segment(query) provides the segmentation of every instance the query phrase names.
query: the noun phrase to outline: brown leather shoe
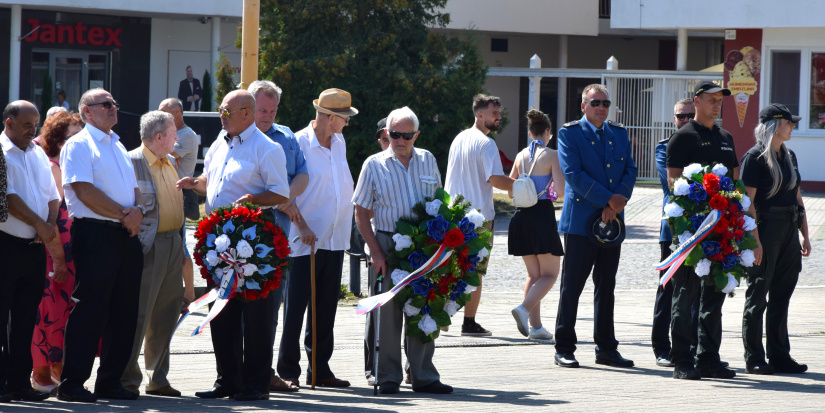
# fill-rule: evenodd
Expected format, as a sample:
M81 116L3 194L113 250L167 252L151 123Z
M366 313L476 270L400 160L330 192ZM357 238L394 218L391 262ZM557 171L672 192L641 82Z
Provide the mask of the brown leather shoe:
M295 392L299 391L299 387L291 382L283 379L276 375L270 378L269 389L270 391L287 392Z
M321 379L316 381L316 386L323 387L330 387L341 388L350 386L350 382L334 377L329 377L331 378ZM307 380L307 385L311 385L311 380Z
M181 397L181 392L174 388L170 385L166 385L168 386L161 387L157 389L151 390L146 390L146 394L151 395L170 397Z

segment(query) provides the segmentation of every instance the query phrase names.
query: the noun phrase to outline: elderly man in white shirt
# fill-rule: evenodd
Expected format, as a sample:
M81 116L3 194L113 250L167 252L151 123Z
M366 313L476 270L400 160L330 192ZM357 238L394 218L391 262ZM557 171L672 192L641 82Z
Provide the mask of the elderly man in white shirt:
M313 372L308 366L307 385L315 373L316 385L324 387L348 387L350 382L335 377L328 364L333 351L333 330L342 273L344 250L349 249L352 226L353 206L351 202L353 191L353 181L346 158L346 145L341 132L348 122L349 117L359 113L351 104L351 97L348 92L338 89L329 89L322 92L319 98L313 102L317 117L305 128L295 134L305 158L309 175L309 183L304 193L293 200L302 217L293 221L292 235L301 232L300 241L291 242L293 266L289 275L284 324L277 366L279 377L296 385L300 376L300 341L304 315L311 300L310 271L310 251L315 247L316 289L316 332L317 350L312 347L312 315L308 314L304 345L309 360L313 351L317 351L316 359L318 372Z
M204 174L197 178L185 177L178 181L178 188L194 189L197 194L206 195L206 212L225 206L238 205L249 202L265 207L281 204L289 200L289 188L285 164L286 160L282 146L268 139L255 125L256 102L253 96L246 90L236 90L226 95L219 109L223 130L209 150L204 160ZM211 321L212 339L216 357L218 377L211 390L195 393L199 398L213 398L234 397L238 401L265 400L269 399L270 368L272 361L271 335L274 306L274 294L267 297L250 302L235 298L229 301L224 309Z
M67 141L61 151L62 183L70 217L74 219L72 227L72 253L75 264L75 287L72 297L75 304L66 324L64 365L57 397L63 401L94 402L98 399L136 399L138 395L123 388L120 379L129 361L137 322L139 292L143 261L142 249L137 236L145 210L132 165L125 148L111 129L117 122L118 106L110 93L102 89L91 89L83 94L79 103L81 115L87 126ZM100 362L93 396L83 385L90 375L101 338L102 344Z
M48 158L43 150L31 141L36 135L39 116L37 108L28 101L17 101L9 103L3 113L4 130L0 135L0 142L7 167L8 219L0 223L0 259L5 264L0 276L3 287L0 291L0 332L4 333L2 351L0 358L0 403L12 400L41 401L49 396L32 389L29 379L33 362L30 350L31 341L43 288L43 277L46 271L46 253L43 243L62 248L58 239L56 246L53 241L57 234L55 228L59 202L59 197Z

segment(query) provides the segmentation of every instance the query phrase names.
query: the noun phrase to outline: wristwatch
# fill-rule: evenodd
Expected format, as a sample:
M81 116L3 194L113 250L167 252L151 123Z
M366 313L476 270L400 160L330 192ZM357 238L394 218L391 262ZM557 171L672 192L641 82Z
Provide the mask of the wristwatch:
M144 215L145 217L146 213L146 209L143 205L139 204L138 205L134 205L141 210L143 216Z

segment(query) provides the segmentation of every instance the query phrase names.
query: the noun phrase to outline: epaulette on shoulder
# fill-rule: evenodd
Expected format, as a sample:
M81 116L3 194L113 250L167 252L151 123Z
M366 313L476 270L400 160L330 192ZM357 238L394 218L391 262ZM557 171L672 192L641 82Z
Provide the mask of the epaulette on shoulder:
M668 143L671 138L674 134L671 134L671 135L658 141L658 144L667 143Z
M563 127L565 128L569 128L569 127L578 125L580 122L579 120L575 120L564 124Z
M607 122L611 127L615 127L625 129L624 125L620 123L609 120Z

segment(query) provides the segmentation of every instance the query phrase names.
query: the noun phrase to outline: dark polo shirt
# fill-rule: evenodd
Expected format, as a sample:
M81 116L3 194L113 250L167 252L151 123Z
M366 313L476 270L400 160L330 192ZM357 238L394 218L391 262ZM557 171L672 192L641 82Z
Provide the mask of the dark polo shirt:
M731 134L715 125L710 129L694 120L690 122L675 132L671 137L667 146L667 168L683 168L693 163L698 163L706 166L721 163L727 167L729 171L728 175L732 176L733 171L739 164Z
M798 169L797 159L793 151L790 151L791 166L783 159L778 161L782 174L782 178L779 191L773 196L768 198L774 179L779 177L772 176L766 160L760 156L761 150L758 146L754 146L742 158L741 178L746 186L756 188L755 198L753 202L757 210L772 206L783 207L787 206L798 205L797 193L801 179ZM788 186L792 174L796 174L797 180L793 187Z

